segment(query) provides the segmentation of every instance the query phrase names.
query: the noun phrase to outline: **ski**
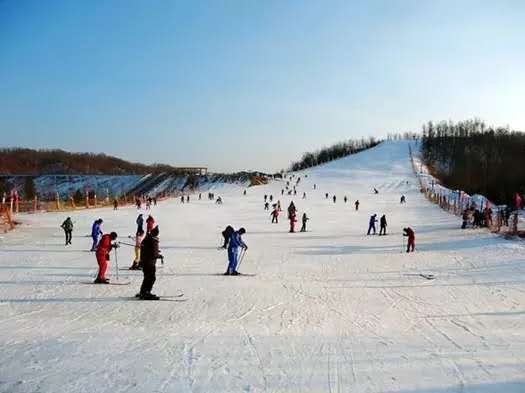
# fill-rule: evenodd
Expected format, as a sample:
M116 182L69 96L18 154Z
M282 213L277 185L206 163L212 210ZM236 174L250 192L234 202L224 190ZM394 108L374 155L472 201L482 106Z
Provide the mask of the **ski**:
M161 296L162 299L162 297L165 298L179 298L184 296L184 293L182 293L175 295L171 295ZM135 298L139 298L140 296L140 295L138 292L135 296Z
M108 285L128 285L132 282L128 281L116 281L114 282L110 282L105 284L101 284L97 283L97 284L93 282L82 282L82 284L88 284L101 286Z
M431 280L435 279L435 275L433 274L414 273L406 273L405 276L416 276L424 278L428 280Z

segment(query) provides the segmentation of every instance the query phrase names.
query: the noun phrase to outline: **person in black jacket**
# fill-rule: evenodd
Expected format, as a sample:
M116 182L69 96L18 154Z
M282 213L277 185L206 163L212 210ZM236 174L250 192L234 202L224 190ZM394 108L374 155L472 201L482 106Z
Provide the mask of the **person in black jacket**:
M223 249L227 249L232 233L235 231L233 227L229 225L228 225L222 233L222 235L224 239L224 243L222 247Z
M156 260L161 257L159 250L159 241L158 237L159 233L159 227L155 226L146 236L142 242L141 247L141 261L144 278L138 296L142 300L159 300L159 297L151 293L151 291L156 280Z
M386 235L386 229L387 225L386 216L384 215L382 215L380 219L380 230L379 235Z

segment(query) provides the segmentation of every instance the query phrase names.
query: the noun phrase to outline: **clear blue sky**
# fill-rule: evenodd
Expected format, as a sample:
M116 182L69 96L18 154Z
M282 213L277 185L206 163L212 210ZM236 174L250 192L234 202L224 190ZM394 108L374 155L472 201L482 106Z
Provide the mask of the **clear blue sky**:
M135 161L168 163L178 165L207 165L218 172L245 169L273 170L282 168L305 152L348 138L367 136L383 136L392 131L417 131L426 120L459 120L476 116L491 124L525 130L525 1L348 1L190 1L80 0L48 1L0 0L0 145L102 152Z

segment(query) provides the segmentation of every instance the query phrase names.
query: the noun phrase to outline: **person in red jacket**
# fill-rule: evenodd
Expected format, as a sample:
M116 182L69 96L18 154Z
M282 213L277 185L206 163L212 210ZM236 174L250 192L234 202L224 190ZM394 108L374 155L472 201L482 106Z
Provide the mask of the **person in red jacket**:
M294 233L295 231L295 223L297 222L296 215L295 209L289 216L290 225L290 229L289 231L290 233Z
M403 236L408 236L407 253L411 251L414 252L415 246L415 234L413 230L409 227L405 228L402 230L404 231Z
M99 271L97 277L94 282L96 284L108 284L110 280L105 277L106 272L108 268L109 254L112 248L119 248L118 244L111 243L117 239L117 233L112 232L109 234L104 234L101 239L97 247L96 252L96 256L99 267Z
M274 209L270 215L272 216L272 223L278 223L279 210L278 209L276 206L277 205L274 205Z

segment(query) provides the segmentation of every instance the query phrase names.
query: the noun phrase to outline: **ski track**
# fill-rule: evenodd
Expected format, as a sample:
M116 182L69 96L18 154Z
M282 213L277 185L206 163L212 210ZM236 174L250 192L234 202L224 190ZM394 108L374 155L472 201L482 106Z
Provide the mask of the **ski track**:
M525 392L525 271L525 242L507 240L483 230L459 230L460 220L432 205L421 196L409 163L407 141L385 143L373 149L309 170L298 186L298 197L293 198L300 215L305 210L310 218L307 233L289 234L285 210L292 198L281 193L285 180L249 188L246 197L237 185L216 185L212 191L224 198L223 206L193 197L188 205L169 199L150 210L159 222L161 246L167 264L158 269L154 292L164 297L183 291L187 302L151 302L131 301L142 280L141 272L121 271L118 276L132 283L127 286L82 285L97 273L94 254L87 252L91 239L80 234L88 233L93 219L103 217L105 231L115 230L124 237L133 231L137 210L131 207L68 212L76 223L72 247L64 248L59 227L64 218L63 212L20 216L21 226L0 239L0 393L65 392L344 392L435 393L468 392ZM215 247L226 224L248 228L244 239L250 246L240 270L257 276L223 277L227 254ZM371 213L387 214L388 236L363 236ZM263 210L263 194L273 194L274 201L281 200L283 212L277 225L270 223L269 212ZM409 224L416 230L416 253L402 253L401 229ZM132 247L119 248L119 265L124 268L132 257ZM407 205L398 204L401 193L407 196ZM425 280L420 274L434 274L435 280ZM362 203L358 212L353 208L356 198ZM110 262L110 274L116 273L113 257ZM330 197L335 193L338 197L335 205Z

